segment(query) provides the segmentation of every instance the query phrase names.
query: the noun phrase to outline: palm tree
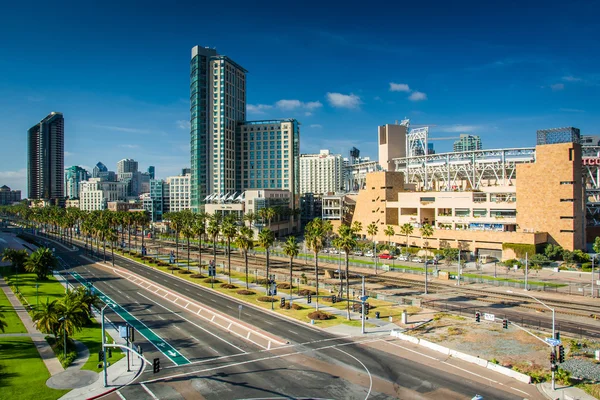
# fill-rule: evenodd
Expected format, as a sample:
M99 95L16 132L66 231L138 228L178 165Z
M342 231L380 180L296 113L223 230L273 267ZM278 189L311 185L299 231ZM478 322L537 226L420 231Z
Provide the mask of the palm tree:
M339 236L335 240L335 246L341 249L345 252L346 281L347 291L346 290L347 298L347 318L350 319L349 284L349 255L352 250L357 246L357 242L353 235L353 231L345 225L341 225L338 231ZM342 275L340 272L340 291L343 295Z
M270 248L274 242L274 233L268 228L263 228L259 234L257 242L261 247L265 248L266 256L266 285L267 293L269 293L269 287L270 277L269 273L270 261L269 257L270 253Z
M116 228L110 228L110 229L107 233L106 239L108 240L111 245L111 256L112 264L114 267L114 252L115 242L118 241L119 236L118 235Z
M83 304L87 314L89 320L94 317L92 309L95 308L100 309L101 305L101 301L99 296L86 288L86 287L82 286L78 286L74 291L75 295L78 296L79 300Z
M125 212L124 215L124 221L127 226L128 240L128 246L129 252L131 249L131 226L135 221L135 216L130 212Z
M73 335L80 330L89 321L87 305L83 301L76 291L74 291L67 289L65 294L58 304L57 313L60 317L57 333L64 332L67 338Z
M325 240L329 232L329 225L319 218L315 218L306 225L305 230L305 239L309 248L314 252L315 262L316 295L316 308L317 312L319 303L318 298L318 254L324 248Z
M59 322L58 309L59 309L57 300L50 301L46 301L41 303L38 311L34 314L33 319L35 325L37 329L44 333L52 333L56 338Z
M371 222L367 227L367 232L371 237L371 241L373 242L374 250L375 248L374 253L376 253L376 249L374 240L374 236L377 235L378 231L378 227L375 222ZM373 255L376 256L376 254Z
M268 221L268 226L270 230L271 228L271 222L273 218L277 215L277 213L275 209L271 207L267 207L269 208L264 209L264 216Z
M414 230L413 226L409 223L404 223L400 228L400 234L406 235L406 249L408 255L408 236L412 234Z
M10 262L15 269L17 274L23 267L28 257L27 251L23 249L19 250L9 248L5 248L2 254L2 261Z
M243 219L245 222L249 222L249 226L251 229L253 224L256 220L256 216L254 212L250 211L246 213L245 213L243 217Z
M211 217L206 231L207 231L208 235L212 238L213 246L213 259L216 267L216 244L217 238L220 232L220 216L217 214L213 214Z
M394 226L388 225L384 231L384 233L388 238L388 245L391 246L391 236L392 238L395 234Z
M176 234L175 240L176 239L175 245L176 243L176 263L178 260L178 249L179 251L178 243L180 231L183 226L183 220L182 216L180 212L171 212L166 214L165 214L164 218L168 219L170 221L171 227L175 230Z
M298 255L300 250L295 236L289 236L283 247L283 253L289 257L290 257L290 306L292 303L292 299L293 277L293 259ZM299 291L299 286L298 289Z
M228 266L228 281L231 285L231 241L234 240L237 234L237 227L230 219L226 219L223 224L221 228L223 237L227 240L227 244Z
M49 274L58 264L57 260L54 255L50 249L41 247L34 251L25 262L25 267L26 271L37 274L37 280L46 280Z
M352 224L351 229L353 233L355 235L362 231L362 223L359 221L354 221Z
M187 243L187 268L189 272L190 266L190 239L194 234L194 232L191 226L186 224L186 225L182 227L181 232L182 236L186 239Z
M145 228L150 222L150 217L147 211L143 211L137 212L136 215L137 221L141 228L141 231L142 242L141 244L143 250L145 242L145 238L144 231L145 233ZM189 255L188 258L189 260Z
M254 247L253 232L251 228L244 226L242 226L236 239L235 238L235 242L238 248L242 250L245 260L246 287L247 290L249 288L248 279L248 251Z
M1 313L0 314L0 331L5 332L5 327L8 327L8 324L4 320L5 316Z
M201 260L202 262L202 239L205 233L206 229L205 220L206 222L206 214L202 212L202 213L197 214L193 222L192 228L194 236L198 238L198 270L200 271L202 265Z
M426 239L432 236L433 236L434 230L433 232L433 228L430 224L426 223L420 228L420 232L423 239ZM425 256L426 262L427 260L427 253ZM424 248L425 242L423 242L423 250Z

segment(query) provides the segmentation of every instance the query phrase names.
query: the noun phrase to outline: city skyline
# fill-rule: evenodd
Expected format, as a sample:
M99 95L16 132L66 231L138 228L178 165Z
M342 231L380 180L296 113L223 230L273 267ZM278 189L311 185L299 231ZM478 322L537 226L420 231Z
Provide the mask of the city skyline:
M233 8L227 26L233 35L220 35L222 22L208 18L200 28L193 20L195 6L170 9L166 15L149 5L142 17L135 6L119 6L118 16L109 8L98 10L75 4L66 14L34 1L37 11L51 17L23 32L21 22L30 17L28 8L18 5L6 11L8 23L0 28L1 35L14 38L0 63L4 81L0 89L0 108L5 124L0 136L6 156L0 160L0 184L26 192L26 132L33 122L54 110L65 114L65 166L78 165L90 171L98 160L112 167L122 158L135 158L142 166L156 165L158 178L174 175L189 164L189 49L198 42L217 49L248 69L246 119L297 118L302 124L301 153L316 153L323 148L346 156L352 145L361 149L361 154L377 159L377 126L409 117L414 124L437 124L431 128L432 137L455 136L461 132L480 136L486 148L532 146L537 129L561 126L578 126L585 135L600 133L600 117L592 111L599 107L600 78L596 69L597 57L586 50L597 46L598 28L592 21L593 2L580 2L567 6L559 2L533 3L517 10L476 3L452 6L441 4L409 7L392 6L349 11L338 22L331 17L336 7L321 7L319 14L306 7L295 10L295 21L277 22L278 17L291 12L274 6L258 5L252 9ZM402 24L386 27L378 19L402 11ZM436 152L451 151L452 141L436 142ZM559 19L561 24L548 31L546 20ZM212 4L209 11L218 16L223 10ZM42 67L32 61L40 56L48 63ZM61 52L55 52L51 44L61 41ZM103 24L109 16L112 21L110 33ZM430 7L441 11L431 16ZM96 29L85 29L80 21Z

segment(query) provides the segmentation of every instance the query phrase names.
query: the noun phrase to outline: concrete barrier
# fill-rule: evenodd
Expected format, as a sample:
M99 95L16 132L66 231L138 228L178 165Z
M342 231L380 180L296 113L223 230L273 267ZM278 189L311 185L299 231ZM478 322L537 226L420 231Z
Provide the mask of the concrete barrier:
M421 339L400 333L399 332L397 337L402 340L404 340L410 342L414 344L419 344Z
M499 373L513 378L521 382L528 384L531 382L531 377L508 368L492 363L488 362L487 367L489 369Z
M449 355L450 351L450 349L428 341L420 339L419 344L425 347L441 353L447 355Z
M482 367L486 368L488 364L488 361L484 359L467 354L459 352L454 350L450 350L449 355L452 357L466 361L470 363L476 364Z

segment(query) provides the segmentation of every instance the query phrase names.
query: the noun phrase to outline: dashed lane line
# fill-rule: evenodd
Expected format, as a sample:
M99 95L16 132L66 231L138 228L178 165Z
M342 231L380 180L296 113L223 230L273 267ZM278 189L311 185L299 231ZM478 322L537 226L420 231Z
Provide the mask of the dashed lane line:
M151 391L147 387L144 383L141 383L140 385L153 399L158 400L160 399Z

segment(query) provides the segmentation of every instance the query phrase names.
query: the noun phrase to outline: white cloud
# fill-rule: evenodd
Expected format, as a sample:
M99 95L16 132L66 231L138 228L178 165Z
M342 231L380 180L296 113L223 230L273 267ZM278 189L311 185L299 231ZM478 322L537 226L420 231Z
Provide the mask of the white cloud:
M332 107L341 108L358 109L361 103L362 103L359 96L352 94L347 95L339 93L332 93L328 92L326 95L327 100Z
M65 157L69 157L73 155L73 153L66 151L65 150L64 155Z
M571 76L569 75L570 76L565 76L561 79L568 82L578 82L582 81L582 79L578 77Z
M312 116L312 112L305 112L305 116Z
M554 91L559 91L564 89L565 87L566 86L562 83L558 83L550 85L550 88Z
M409 100L414 101L422 101L427 99L427 95L425 93L417 91L414 91L408 98Z
M247 111L248 113L257 114L265 114L265 111L273 108L273 106L264 104L259 104L255 105L251 104L247 104Z
M190 121L186 120L178 120L177 122L176 120L176 125L181 129L188 130L191 128L191 124Z
M436 130L438 131L452 133L469 133L474 132L481 129L481 127L476 125L467 125L457 124L455 125L438 127Z
M16 171L0 171L0 185L6 185L13 190L22 190L22 198L26 198L26 194L27 170L28 169L24 168Z
M391 82L390 84L389 91L396 92L410 92L411 90L408 84L399 83L395 83Z
M124 148L134 149L139 148L139 145L133 144L120 144L119 147Z
M298 108L302 106L302 102L298 100L289 100L284 99L277 101L275 104L276 107L281 109L284 110L292 110Z
M309 127L311 128L318 129L322 128L322 125L320 124L311 124Z
M315 102L310 102L304 103L304 107L309 110L313 110L319 108L320 108L324 105L319 101L313 101Z

